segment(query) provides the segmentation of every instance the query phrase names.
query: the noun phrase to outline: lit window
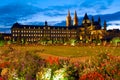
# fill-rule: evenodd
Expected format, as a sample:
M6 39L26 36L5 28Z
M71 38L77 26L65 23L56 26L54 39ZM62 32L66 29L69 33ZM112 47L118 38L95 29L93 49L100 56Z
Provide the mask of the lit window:
M45 30L45 27L44 28Z
M50 27L47 28L50 29Z

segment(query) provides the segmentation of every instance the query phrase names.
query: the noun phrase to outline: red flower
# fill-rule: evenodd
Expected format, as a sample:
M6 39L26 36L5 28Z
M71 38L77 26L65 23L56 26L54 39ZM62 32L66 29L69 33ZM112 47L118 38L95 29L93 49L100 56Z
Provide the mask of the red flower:
M0 68L4 68L9 66L11 64L8 62L4 62L0 64Z
M48 57L49 58L45 60L51 65L54 64L57 64L58 66L59 62L59 58L57 57L50 57L52 56Z
M0 79L0 80L4 80L1 76Z
M81 76L79 80L104 80L103 76L99 73L97 72L91 72L87 74Z

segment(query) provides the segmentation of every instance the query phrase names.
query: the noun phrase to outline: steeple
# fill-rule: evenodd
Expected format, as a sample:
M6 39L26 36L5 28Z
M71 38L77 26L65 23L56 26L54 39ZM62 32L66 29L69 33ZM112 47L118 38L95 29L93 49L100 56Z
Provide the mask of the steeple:
M78 19L76 11L75 11L74 15L73 24L74 26L78 26Z
M104 30L106 30L107 24L105 19L104 24Z
M83 24L90 23L90 21L88 17L87 13L85 13L82 23Z
M101 24L101 20L99 15L98 19L98 23Z
M94 17L92 15L92 24L94 21Z
M68 9L68 14L66 18L66 24L67 28L69 26L71 26L71 20L70 11Z
M84 20L85 20L89 19L87 13L85 13Z
M70 16L70 11L68 9L68 16Z

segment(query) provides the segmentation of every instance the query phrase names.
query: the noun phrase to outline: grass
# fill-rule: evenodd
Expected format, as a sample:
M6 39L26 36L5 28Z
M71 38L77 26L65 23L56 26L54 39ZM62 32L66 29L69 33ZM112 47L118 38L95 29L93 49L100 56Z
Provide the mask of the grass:
M32 45L28 46L27 45L25 46L10 46L14 49L19 50L24 52L25 51L29 51L35 53L33 52L37 52L39 54L48 54L56 56L67 57L76 57L74 58L79 57L85 57L94 56L100 53L107 53L111 54L115 56L120 56L120 47L111 47L97 46L91 46L93 47L89 46L85 46L81 47L77 46L74 47L70 46L43 46L39 45L39 46ZM5 46L4 47L0 47L0 53L7 53L9 47Z

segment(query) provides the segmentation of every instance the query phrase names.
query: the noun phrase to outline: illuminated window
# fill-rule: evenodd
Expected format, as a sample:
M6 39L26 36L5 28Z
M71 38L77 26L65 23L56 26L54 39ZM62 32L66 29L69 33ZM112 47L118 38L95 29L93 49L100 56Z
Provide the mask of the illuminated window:
M50 27L47 28L50 29Z
M45 30L45 27L44 28Z

